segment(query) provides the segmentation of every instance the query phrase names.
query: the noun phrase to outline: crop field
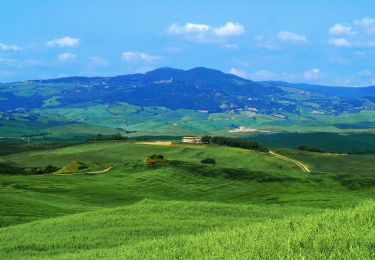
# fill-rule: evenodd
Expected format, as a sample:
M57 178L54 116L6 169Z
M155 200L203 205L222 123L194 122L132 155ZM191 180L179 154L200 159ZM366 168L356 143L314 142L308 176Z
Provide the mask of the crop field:
M45 167L49 165L65 169L73 169L70 174L0 174L0 213L0 258L5 259L34 259L131 258L135 259L154 258L174 259L179 258L308 258L319 259L332 257L349 258L373 258L375 206L374 200L375 176L372 165L367 162L372 160L372 155L348 155L342 156L303 152L285 149L276 151L309 166L312 172L305 173L296 165L267 153L213 145L184 145L167 142L105 141L34 150L7 154L0 157L0 165L5 163L17 167ZM148 164L145 160L149 154L162 154L168 161L162 164ZM213 158L217 161L215 165L201 164L201 159ZM111 169L100 173L88 173L103 170ZM351 166L345 169L344 162Z

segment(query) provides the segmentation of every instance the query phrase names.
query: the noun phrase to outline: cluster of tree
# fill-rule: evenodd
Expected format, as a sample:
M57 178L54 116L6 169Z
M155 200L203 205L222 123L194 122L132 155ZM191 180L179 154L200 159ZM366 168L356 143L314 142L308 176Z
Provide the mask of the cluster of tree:
M13 165L5 163L0 163L0 174L15 174L28 175L43 174L47 174L55 172L59 170L59 168L51 165L49 165L43 168L44 167L33 167L29 168L13 166Z
M202 139L202 143L206 143L206 144L210 143L218 145L223 145L232 147L236 147L244 149L253 150L264 152L268 152L269 150L268 148L264 146L260 143L256 141L245 140L226 137L221 137L217 136L213 137L207 136L203 136Z
M207 158L202 160L201 159L201 163L210 164L216 164L216 160L212 158Z
M95 136L90 137L85 140L89 141L99 141L116 140L128 140L128 137L126 136L124 136L119 133L116 134L106 135L99 134Z
M160 154L152 154L148 156L147 160L164 160L164 156Z
M302 144L297 147L299 149L297 150L312 152L324 153L327 151L322 150L322 149L310 146L305 144Z

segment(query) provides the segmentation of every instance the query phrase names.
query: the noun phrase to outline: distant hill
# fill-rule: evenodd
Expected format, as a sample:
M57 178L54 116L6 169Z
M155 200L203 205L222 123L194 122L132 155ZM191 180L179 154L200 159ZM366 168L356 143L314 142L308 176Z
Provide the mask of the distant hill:
M4 84L0 84L0 110L4 111L19 108L31 109L46 106L46 101L54 101L48 106L61 107L86 103L112 104L118 102L125 102L132 105L141 106L157 106L172 109L184 109L205 110L209 112L217 112L243 110L251 110L266 114L292 113L300 114L302 110L311 109L337 113L355 111L366 109L374 109L375 87L363 88L342 88L303 84L295 84L284 82L256 82L244 79L234 75L224 73L217 70L200 67L188 70L181 70L165 67L142 74L134 74L111 77L72 77L44 80L36 80Z
M315 85L311 84L297 83L291 83L280 81L269 81L263 83L268 83L274 86L284 86L320 93L349 99L358 98L375 97L375 86L361 87L339 87Z

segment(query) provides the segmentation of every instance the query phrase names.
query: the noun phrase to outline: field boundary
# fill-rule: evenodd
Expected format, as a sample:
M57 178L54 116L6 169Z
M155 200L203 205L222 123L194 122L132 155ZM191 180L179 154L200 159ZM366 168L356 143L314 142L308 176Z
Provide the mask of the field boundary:
M269 153L274 156L280 159L293 163L303 170L303 172L311 172L310 170L306 165L299 161L285 156L277 153L271 150L270 149Z

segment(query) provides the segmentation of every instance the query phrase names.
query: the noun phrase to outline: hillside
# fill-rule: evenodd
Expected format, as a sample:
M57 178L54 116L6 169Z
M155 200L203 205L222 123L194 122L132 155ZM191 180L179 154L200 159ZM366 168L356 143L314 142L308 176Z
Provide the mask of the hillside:
M135 74L112 77L73 77L45 80L34 80L4 84L0 84L0 137L40 136L50 138L81 138L90 134L119 132L124 134L149 135L177 135L211 133L226 133L232 128L244 125L271 131L317 131L336 132L359 131L363 130L374 131L375 91L374 87L364 88L339 88L278 82L256 82L208 68L195 68L187 71L171 68L162 68L142 74ZM61 131L62 126L70 131Z
M286 150L276 151L308 166L312 172L304 172L296 164L268 153L214 145L189 145L130 141L105 141L58 147L47 146L43 149L12 153L0 157L0 165L12 167L20 172L1 172L0 177L1 214L0 219L0 259L54 259L131 258L136 259L153 258L220 258L224 257L241 258L245 256L260 257L310 257L314 259L328 258L339 255L345 258L373 258L372 243L374 236L373 232L375 175L371 163L375 155L348 155L320 154ZM167 161L162 164L148 164L145 160L149 154L163 154ZM66 173L21 172L21 169L44 169L49 165ZM214 158L216 165L202 164L201 159ZM65 171L68 167L74 171Z
M142 74L136 74L112 77L74 77L46 80L35 80L0 85L0 94L3 100L0 107L1 111L23 107L29 108L39 108L46 104L46 100L55 100L50 106L59 107L82 103L92 102L110 104L117 102L125 102L132 105L143 106L158 106L173 109L183 109L206 110L210 112L219 112L236 109L242 109L252 107L263 113L282 112L291 112L295 113L299 112L297 102L315 102L324 110L334 109L338 111L347 111L360 108L363 103L358 98L375 97L375 88L345 88L338 92L329 87L284 83L285 82L260 83L247 80L231 74L226 74L216 70L204 68L195 68L187 71L170 68L161 68ZM286 86L300 91L299 97L282 88ZM341 99L348 99L344 103ZM367 105L360 109L366 109Z
M375 255L371 245L375 237L374 229L375 203L370 201L352 209L340 210L331 210L320 213L301 215L301 210L289 208L295 212L291 215L276 207L200 202L181 202L171 201L159 202L146 200L131 206L98 211L46 220L0 229L0 257L8 259L28 259L32 258L65 259L90 259L94 258L107 259L135 259L156 258L171 259L182 258L186 259L207 258L305 258L318 259L335 257L346 258L372 259Z

